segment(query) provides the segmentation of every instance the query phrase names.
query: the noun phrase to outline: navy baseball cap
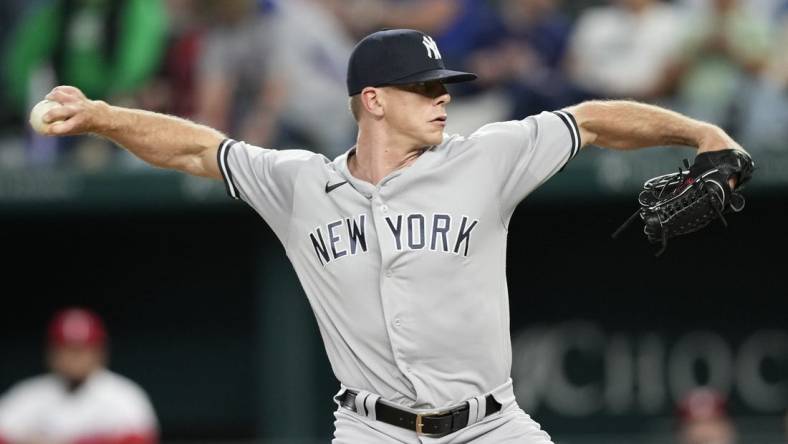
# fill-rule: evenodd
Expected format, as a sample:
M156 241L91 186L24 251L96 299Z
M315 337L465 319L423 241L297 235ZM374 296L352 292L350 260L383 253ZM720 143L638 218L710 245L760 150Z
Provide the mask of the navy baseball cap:
M349 96L357 95L367 86L375 87L423 82L433 80L441 80L444 84L474 80L477 76L472 73L450 70L446 69L436 43L431 37L419 31L408 29L394 29L376 32L367 36L356 45L349 59L347 78L347 85Z

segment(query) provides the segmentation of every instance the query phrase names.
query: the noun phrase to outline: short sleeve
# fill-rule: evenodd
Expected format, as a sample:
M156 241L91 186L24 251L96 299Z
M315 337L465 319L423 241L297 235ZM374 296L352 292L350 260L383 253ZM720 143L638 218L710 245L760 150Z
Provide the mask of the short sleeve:
M503 221L507 224L516 207L526 196L559 171L576 155L580 148L580 136L575 119L570 113L563 111L541 113L522 120L495 123L484 126L470 137L485 149L482 155L492 163L492 183L497 183Z
M287 238L288 227L293 207L294 188L299 170L317 154L303 150L281 150L266 149L229 139L225 139L220 145L217 155L217 159L227 192L231 198L243 200L259 213L284 244Z

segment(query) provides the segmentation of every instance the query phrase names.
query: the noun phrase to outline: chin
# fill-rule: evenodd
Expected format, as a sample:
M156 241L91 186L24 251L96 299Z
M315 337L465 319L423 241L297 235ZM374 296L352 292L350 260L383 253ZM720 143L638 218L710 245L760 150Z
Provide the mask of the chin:
M439 134L431 135L425 140L426 144L430 146L434 145L438 145L442 143L443 139L443 134L442 132Z

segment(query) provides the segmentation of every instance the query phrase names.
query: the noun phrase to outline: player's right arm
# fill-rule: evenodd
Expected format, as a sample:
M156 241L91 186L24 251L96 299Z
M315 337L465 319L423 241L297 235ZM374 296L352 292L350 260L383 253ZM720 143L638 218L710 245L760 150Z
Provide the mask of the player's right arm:
M217 151L221 142L226 137L215 129L176 117L147 111L113 106L98 100L90 100L77 88L70 86L57 86L45 97L64 105L48 111L43 118L46 123L55 122L49 126L47 134L54 136L76 135L90 133L104 137L123 147L141 159L156 167L178 170L193 175L218 179L222 178L217 161Z
M46 123L53 122L48 129L48 135L72 135L90 133L107 138L154 166L182 171L193 175L222 179L231 198L243 200L258 212L283 242L287 239L297 178L302 167L317 157L316 166L324 165L323 157L312 152L303 150L278 150L262 148L227 138L217 130L176 117L145 111L111 106L101 101L88 100L76 87L61 86L54 89L46 98L64 104L47 112L44 116Z

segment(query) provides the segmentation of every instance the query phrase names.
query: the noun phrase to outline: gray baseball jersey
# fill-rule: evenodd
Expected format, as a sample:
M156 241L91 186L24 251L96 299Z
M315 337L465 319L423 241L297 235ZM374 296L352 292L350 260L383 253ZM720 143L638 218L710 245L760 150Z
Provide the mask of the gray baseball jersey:
M229 195L245 201L263 217L283 244L314 311L333 371L343 385L379 394L382 398L413 408L439 408L451 406L508 382L511 365L508 296L505 270L507 229L512 212L522 199L560 169L577 153L580 145L576 122L568 112L545 112L522 120L488 124L468 137L444 135L443 142L424 151L411 165L393 172L374 185L351 176L346 162L353 149L331 161L310 151L265 149L227 139L221 143L218 159Z

